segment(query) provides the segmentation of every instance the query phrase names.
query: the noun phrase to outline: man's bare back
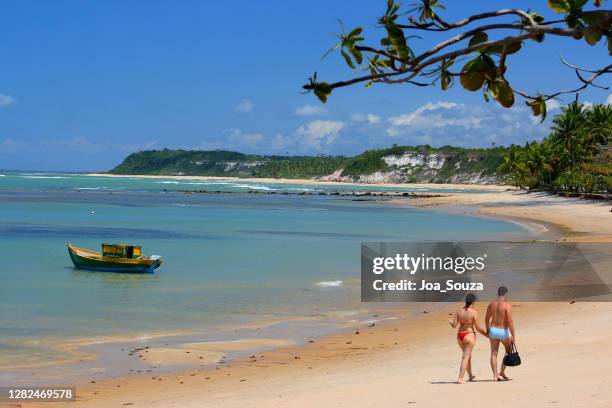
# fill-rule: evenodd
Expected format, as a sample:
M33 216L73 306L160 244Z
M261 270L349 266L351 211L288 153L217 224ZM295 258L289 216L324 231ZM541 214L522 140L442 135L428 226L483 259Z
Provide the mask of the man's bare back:
M490 321L490 325L500 328L509 328L509 324L511 313L511 305L505 301L496 300L491 302L488 307L487 312L487 316L489 316Z

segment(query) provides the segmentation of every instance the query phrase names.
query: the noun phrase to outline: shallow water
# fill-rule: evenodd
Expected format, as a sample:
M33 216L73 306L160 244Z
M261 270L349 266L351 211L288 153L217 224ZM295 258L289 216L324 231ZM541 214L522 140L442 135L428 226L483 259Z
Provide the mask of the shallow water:
M528 235L528 231L517 224L491 219L409 208L397 208L378 201L353 201L348 198L324 196L296 196L237 194L185 194L156 187L156 181L61 175L36 175L4 172L0 180L0 245L3 261L0 271L0 366L32 365L71 357L65 345L72 341L113 336L127 338L148 338L158 333L189 332L191 337L221 340L228 330L263 321L291 322L308 316L308 323L287 326L271 325L269 335L293 336L297 340L363 317L368 305L359 304L360 241L369 240L458 240L503 239ZM141 275L87 272L73 269L65 247L67 243L98 250L100 242L139 243L147 255L158 254L164 257L164 265L153 275ZM230 191L244 191L244 182L236 181L224 186ZM17 377L8 368L3 374L11 382ZM259 188L276 188L280 186L257 183Z

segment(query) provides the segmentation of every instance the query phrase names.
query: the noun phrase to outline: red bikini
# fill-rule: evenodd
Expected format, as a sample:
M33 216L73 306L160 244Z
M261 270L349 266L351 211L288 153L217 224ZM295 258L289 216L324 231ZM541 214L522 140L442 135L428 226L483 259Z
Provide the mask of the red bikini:
M466 335L473 333L475 334L475 332L473 331L462 331L457 333L458 340L462 342Z

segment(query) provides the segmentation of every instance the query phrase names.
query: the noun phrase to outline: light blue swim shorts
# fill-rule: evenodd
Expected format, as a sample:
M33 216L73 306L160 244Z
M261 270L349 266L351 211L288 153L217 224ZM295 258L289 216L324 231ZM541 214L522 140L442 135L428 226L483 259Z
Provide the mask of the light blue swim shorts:
M505 340L509 339L510 335L509 329L505 328L499 328L492 326L489 329L489 337L494 339Z

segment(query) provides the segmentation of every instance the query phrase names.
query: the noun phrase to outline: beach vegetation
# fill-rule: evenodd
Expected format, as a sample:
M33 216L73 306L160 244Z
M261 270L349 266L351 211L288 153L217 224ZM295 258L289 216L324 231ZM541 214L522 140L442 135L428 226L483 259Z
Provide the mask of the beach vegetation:
M610 141L612 137L612 106L605 104L586 106L576 101L561 109L561 113L554 117L550 134L540 142L530 142L522 146L512 145L503 156L497 171L508 175L509 179L517 186L531 189L548 190L567 193L609 193L612 189L612 154L610 148Z

